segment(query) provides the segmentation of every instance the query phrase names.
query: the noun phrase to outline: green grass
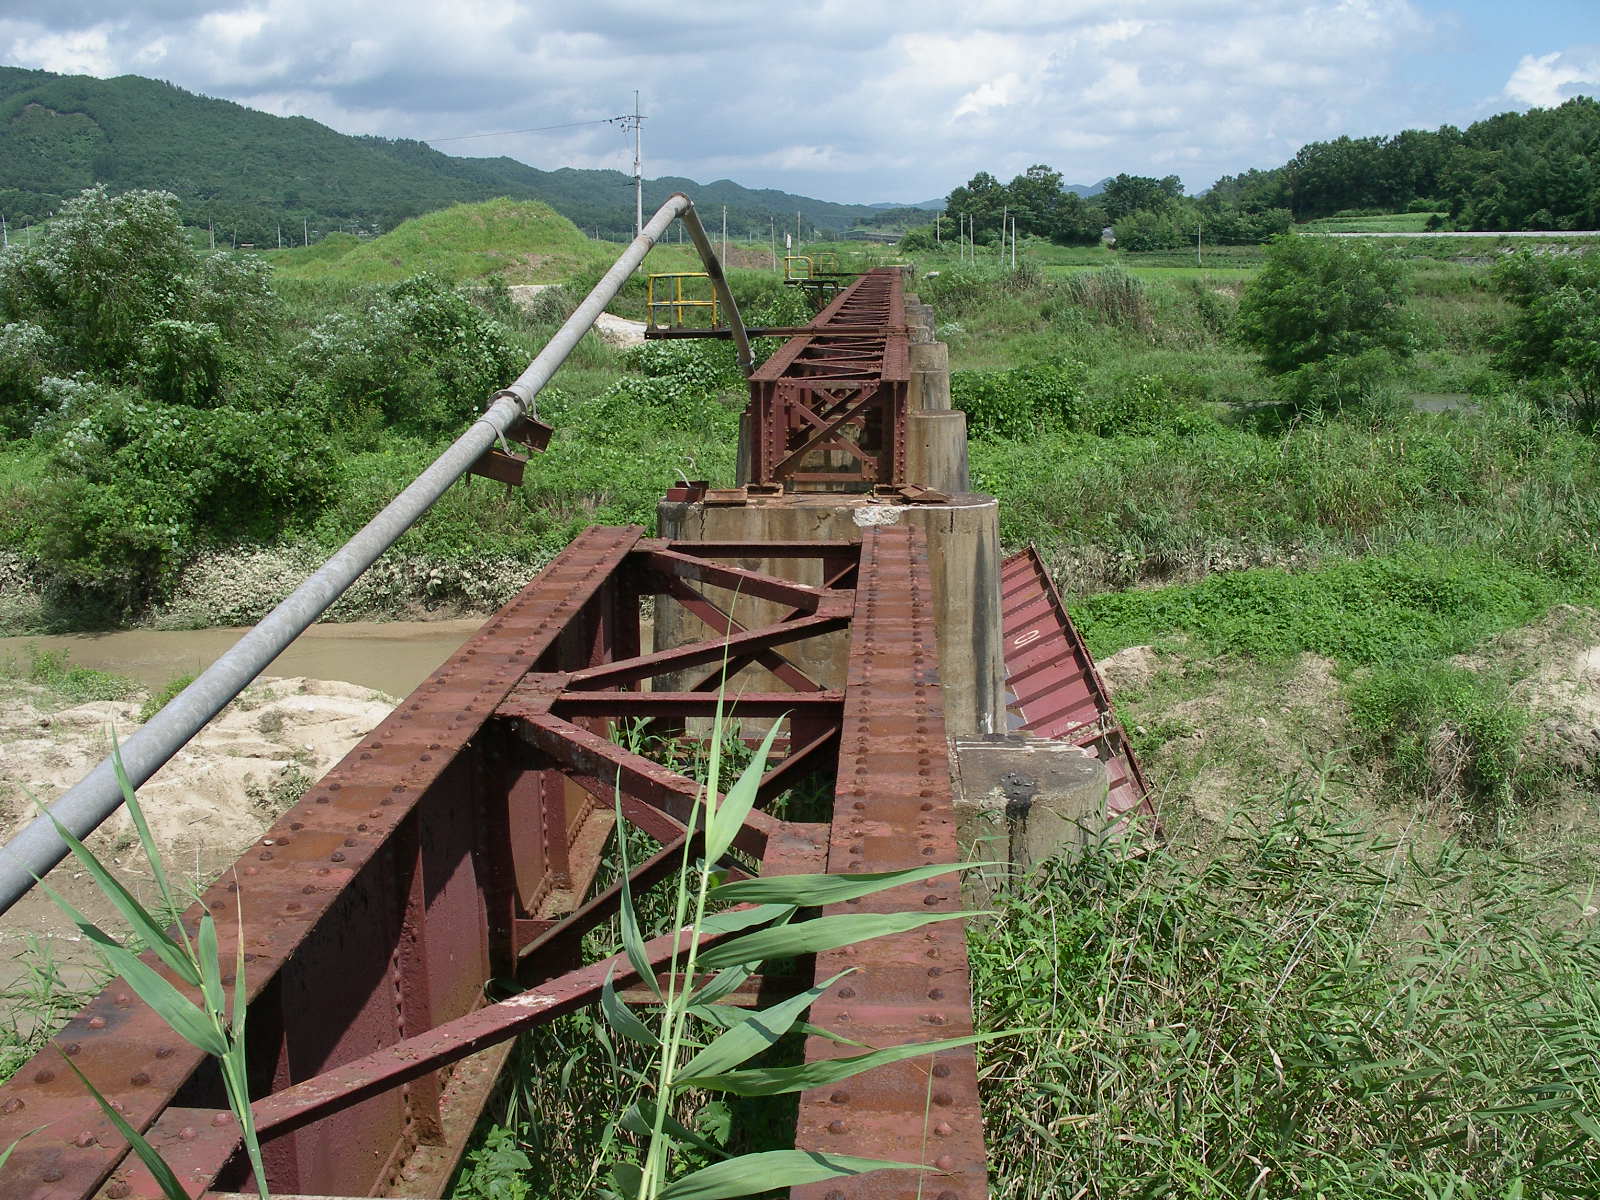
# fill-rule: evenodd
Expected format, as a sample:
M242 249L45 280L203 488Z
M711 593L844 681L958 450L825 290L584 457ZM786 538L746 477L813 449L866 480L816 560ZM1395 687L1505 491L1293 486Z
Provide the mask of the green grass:
M326 279L358 284L391 283L425 272L454 283L499 273L508 283L561 282L577 273L615 259L616 247L591 241L572 223L542 203L501 199L475 204L458 205L403 222L392 231L365 242L340 234L311 246L267 253L279 276L311 280Z
M1430 219L1449 215L1443 213L1409 212L1403 213L1353 217L1330 217L1311 221L1297 227L1299 231L1310 232L1378 233L1387 232L1426 232Z
M1592 604L1600 600L1600 571L1593 563L1582 578L1564 579L1475 552L1447 552L1420 544L1391 557L1368 557L1300 573L1270 568L1217 574L1197 584L1095 595L1074 606L1074 614L1094 654L1102 657L1126 646L1168 640L1180 633L1210 654L1237 654L1273 659L1309 652L1350 664L1392 666L1463 652L1495 633L1532 622L1556 603Z
M143 690L139 684L128 678L72 664L67 653L61 650L43 651L35 649L25 664L9 658L0 659L0 677L21 681L43 688L54 697L66 704L79 704L105 700L124 700L136 696Z
M996 917L968 939L979 1028L1041 1024L1043 1036L984 1051L981 1078L996 1197L1318 1197L1327 1200L1593 1195L1600 1186L1600 1129L1591 1117L1600 1101L1600 927L1580 914L1586 893L1530 863L1447 843L1430 849L1376 835L1315 780L1245 800L1224 831L1195 838L1180 814L1170 815L1168 841L1132 856L1115 844L1095 846L998 896Z

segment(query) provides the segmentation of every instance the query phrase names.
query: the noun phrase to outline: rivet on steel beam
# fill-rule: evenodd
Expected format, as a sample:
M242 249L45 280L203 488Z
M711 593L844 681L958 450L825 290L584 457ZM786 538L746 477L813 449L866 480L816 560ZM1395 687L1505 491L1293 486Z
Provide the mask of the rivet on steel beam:
M330 860L337 863L345 861L345 856L342 851L336 851L330 856Z
M848 1129L846 1123L840 1120L836 1120L829 1123L827 1127L828 1131L833 1134L838 1135L845 1133Z
M942 897L938 895L926 895L923 900L924 905L929 906L937 905L941 902Z
M41 1180L47 1183L52 1183L60 1181L63 1177L63 1171L58 1167L49 1167L41 1175Z
M21 1099L15 1097L6 1101L3 1106L0 1106L0 1114L8 1115L12 1115L24 1109L26 1103Z
M121 1180L114 1180L106 1185L104 1193L108 1200L123 1200L131 1194L131 1185Z
M233 1119L232 1114L228 1112L218 1112L212 1116L211 1123L213 1127L223 1127L231 1123Z
M837 994L842 998L853 998L856 994L855 989L847 985L840 988Z
M937 1026L945 1024L947 1019L943 1014L937 1013L927 1014L925 1019L929 1024Z
M850 1097L848 1092L842 1091L836 1091L830 1095L830 1102L837 1104L845 1104L849 1102Z
M87 1024L90 1029L102 1029L106 1027L107 1021L102 1017L97 1015L92 1017L88 1020Z
M274 853L270 850L263 851L258 857L262 861L271 861L274 857Z
M348 848L356 846L358 842L353 838L347 838L343 840L343 845Z
M198 1135L198 1131L192 1126L185 1126L179 1130L177 1137L182 1141L193 1141Z
M173 1049L169 1046L160 1046L155 1051L155 1057L158 1059L166 1059L172 1055Z
M135 1086L147 1086L150 1082L150 1078L149 1074L141 1070L133 1074L130 1078L130 1083Z
M933 1097L933 1100L936 1105L943 1107L949 1107L953 1102L953 1097L947 1092L936 1092Z

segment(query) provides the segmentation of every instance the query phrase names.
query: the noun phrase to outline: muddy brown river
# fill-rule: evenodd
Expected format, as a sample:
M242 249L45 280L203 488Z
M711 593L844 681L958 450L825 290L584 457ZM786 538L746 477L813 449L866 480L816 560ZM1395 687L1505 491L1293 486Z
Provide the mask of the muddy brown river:
M399 697L405 696L447 659L482 624L482 617L439 621L321 623L307 630L264 670L263 675L345 681ZM105 633L0 638L0 659L26 663L33 651L65 651L71 663L132 678L147 688L158 689L178 676L195 674L209 666L247 631L243 628L213 628L189 631L130 630Z

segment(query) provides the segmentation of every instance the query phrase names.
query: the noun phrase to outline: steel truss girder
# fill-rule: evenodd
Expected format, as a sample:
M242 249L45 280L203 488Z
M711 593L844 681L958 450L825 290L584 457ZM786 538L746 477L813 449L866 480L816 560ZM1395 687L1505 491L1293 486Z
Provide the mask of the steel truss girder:
M835 299L812 323L813 334L792 339L750 378L751 399L746 421L752 438L751 482L760 485L782 485L802 490L824 487L834 490L868 491L877 486L905 485L907 401L910 375L903 278L898 270L884 269L867 273ZM828 337L830 327L868 328L878 325L882 336Z
M241 935L248 958L251 1070L270 1183L276 1193L439 1195L518 1032L593 1001L607 965L580 963L581 934L616 911L616 887L585 899L609 832L618 777L624 814L668 845L633 873L640 889L670 875L697 794L692 780L611 742L606 722L641 718L673 729L713 707L711 692L642 690L652 677L728 660L730 678L799 641L849 627L853 654L846 688L824 689L802 674L788 694L731 686L728 706L739 719L793 718L787 749L760 784L763 804L811 773L838 769L833 824L786 823L757 808L736 843L766 874L955 861L923 535L905 527L865 531L864 543L667 543L628 529L589 529L294 806L205 895L227 963ZM157 1195L151 1180L61 1061L65 1053L166 1155L195 1194L240 1188L249 1181L214 1070L117 981L98 996L0 1090L0 1145L40 1125L0 1172L0 1194L33 1200ZM869 1043L947 1037L970 1024L961 924L953 921L926 940L886 939L861 947L857 983L875 992L873 1003L840 1014L837 995L819 1000L818 1017ZM831 1133L842 1100L803 1096L798 1144L941 1164L921 1184L964 1198L983 1194L983 1151L971 1054L941 1055L932 1065L939 1120L914 1153L899 1139L870 1148ZM779 606L772 624L745 629L702 596L701 618L723 637L655 654L640 647L640 596L692 592L696 584L741 589ZM929 1064L865 1076L852 1086L863 1133L922 1111ZM819 557L831 587L807 588L730 562ZM931 950L947 974L937 998L896 963ZM919 1185L904 1173L853 1182L850 1195L887 1196ZM488 978L521 979L528 990L491 1005L482 993ZM954 887L907 890L903 903L954 904ZM671 939L657 939L652 961L663 963ZM807 1056L832 1054L829 1042L812 1043Z

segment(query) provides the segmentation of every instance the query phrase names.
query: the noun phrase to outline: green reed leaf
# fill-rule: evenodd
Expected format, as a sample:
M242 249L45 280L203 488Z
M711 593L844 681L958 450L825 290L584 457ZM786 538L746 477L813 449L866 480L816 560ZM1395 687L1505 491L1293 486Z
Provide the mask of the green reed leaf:
M895 914L853 913L832 915L744 935L705 949L699 955L700 966L713 970L732 965L814 953L883 936L907 932L930 924L975 915L967 912L921 914L899 913Z
M608 971L602 986L601 997L601 1008L606 1021L616 1032L634 1042L651 1049L659 1047L660 1043L657 1037L616 994L612 982L615 966Z
M960 870L999 865L990 861L952 864L937 864L894 871L853 874L808 874L759 877L723 884L712 891L711 897L720 901L747 903L782 903L802 907L817 907L839 903Z
M1006 1030L932 1042L916 1043L882 1049L863 1054L787 1067L761 1068L675 1080L679 1086L727 1092L743 1096L768 1096L830 1085L874 1068L922 1056L1007 1036L1032 1032L1027 1030Z
M722 1200L888 1169L924 1170L919 1164L797 1150L777 1150L750 1154L702 1168L667 1185L659 1194L660 1200Z
M147 1140L131 1126L69 1058L64 1058L65 1063L79 1079L106 1116L150 1172L168 1200L190 1200L190 1196L163 1158Z
M163 927L100 862L97 857L46 808L39 806L42 813L47 816L73 855L90 875L99 890L129 924L134 935L186 982L193 986L199 986L199 977L188 955L168 935ZM49 893L60 907L63 901L53 893ZM68 914L81 924L73 910Z
M804 992L750 1015L721 1034L680 1069L685 1077L702 1077L718 1075L740 1065L778 1042L790 1029L811 1004L849 971L844 971Z
M758 788L765 771L772 744L780 728L780 723L775 721L769 729L760 746L709 819L705 852L707 861L716 862L729 849L755 804Z

